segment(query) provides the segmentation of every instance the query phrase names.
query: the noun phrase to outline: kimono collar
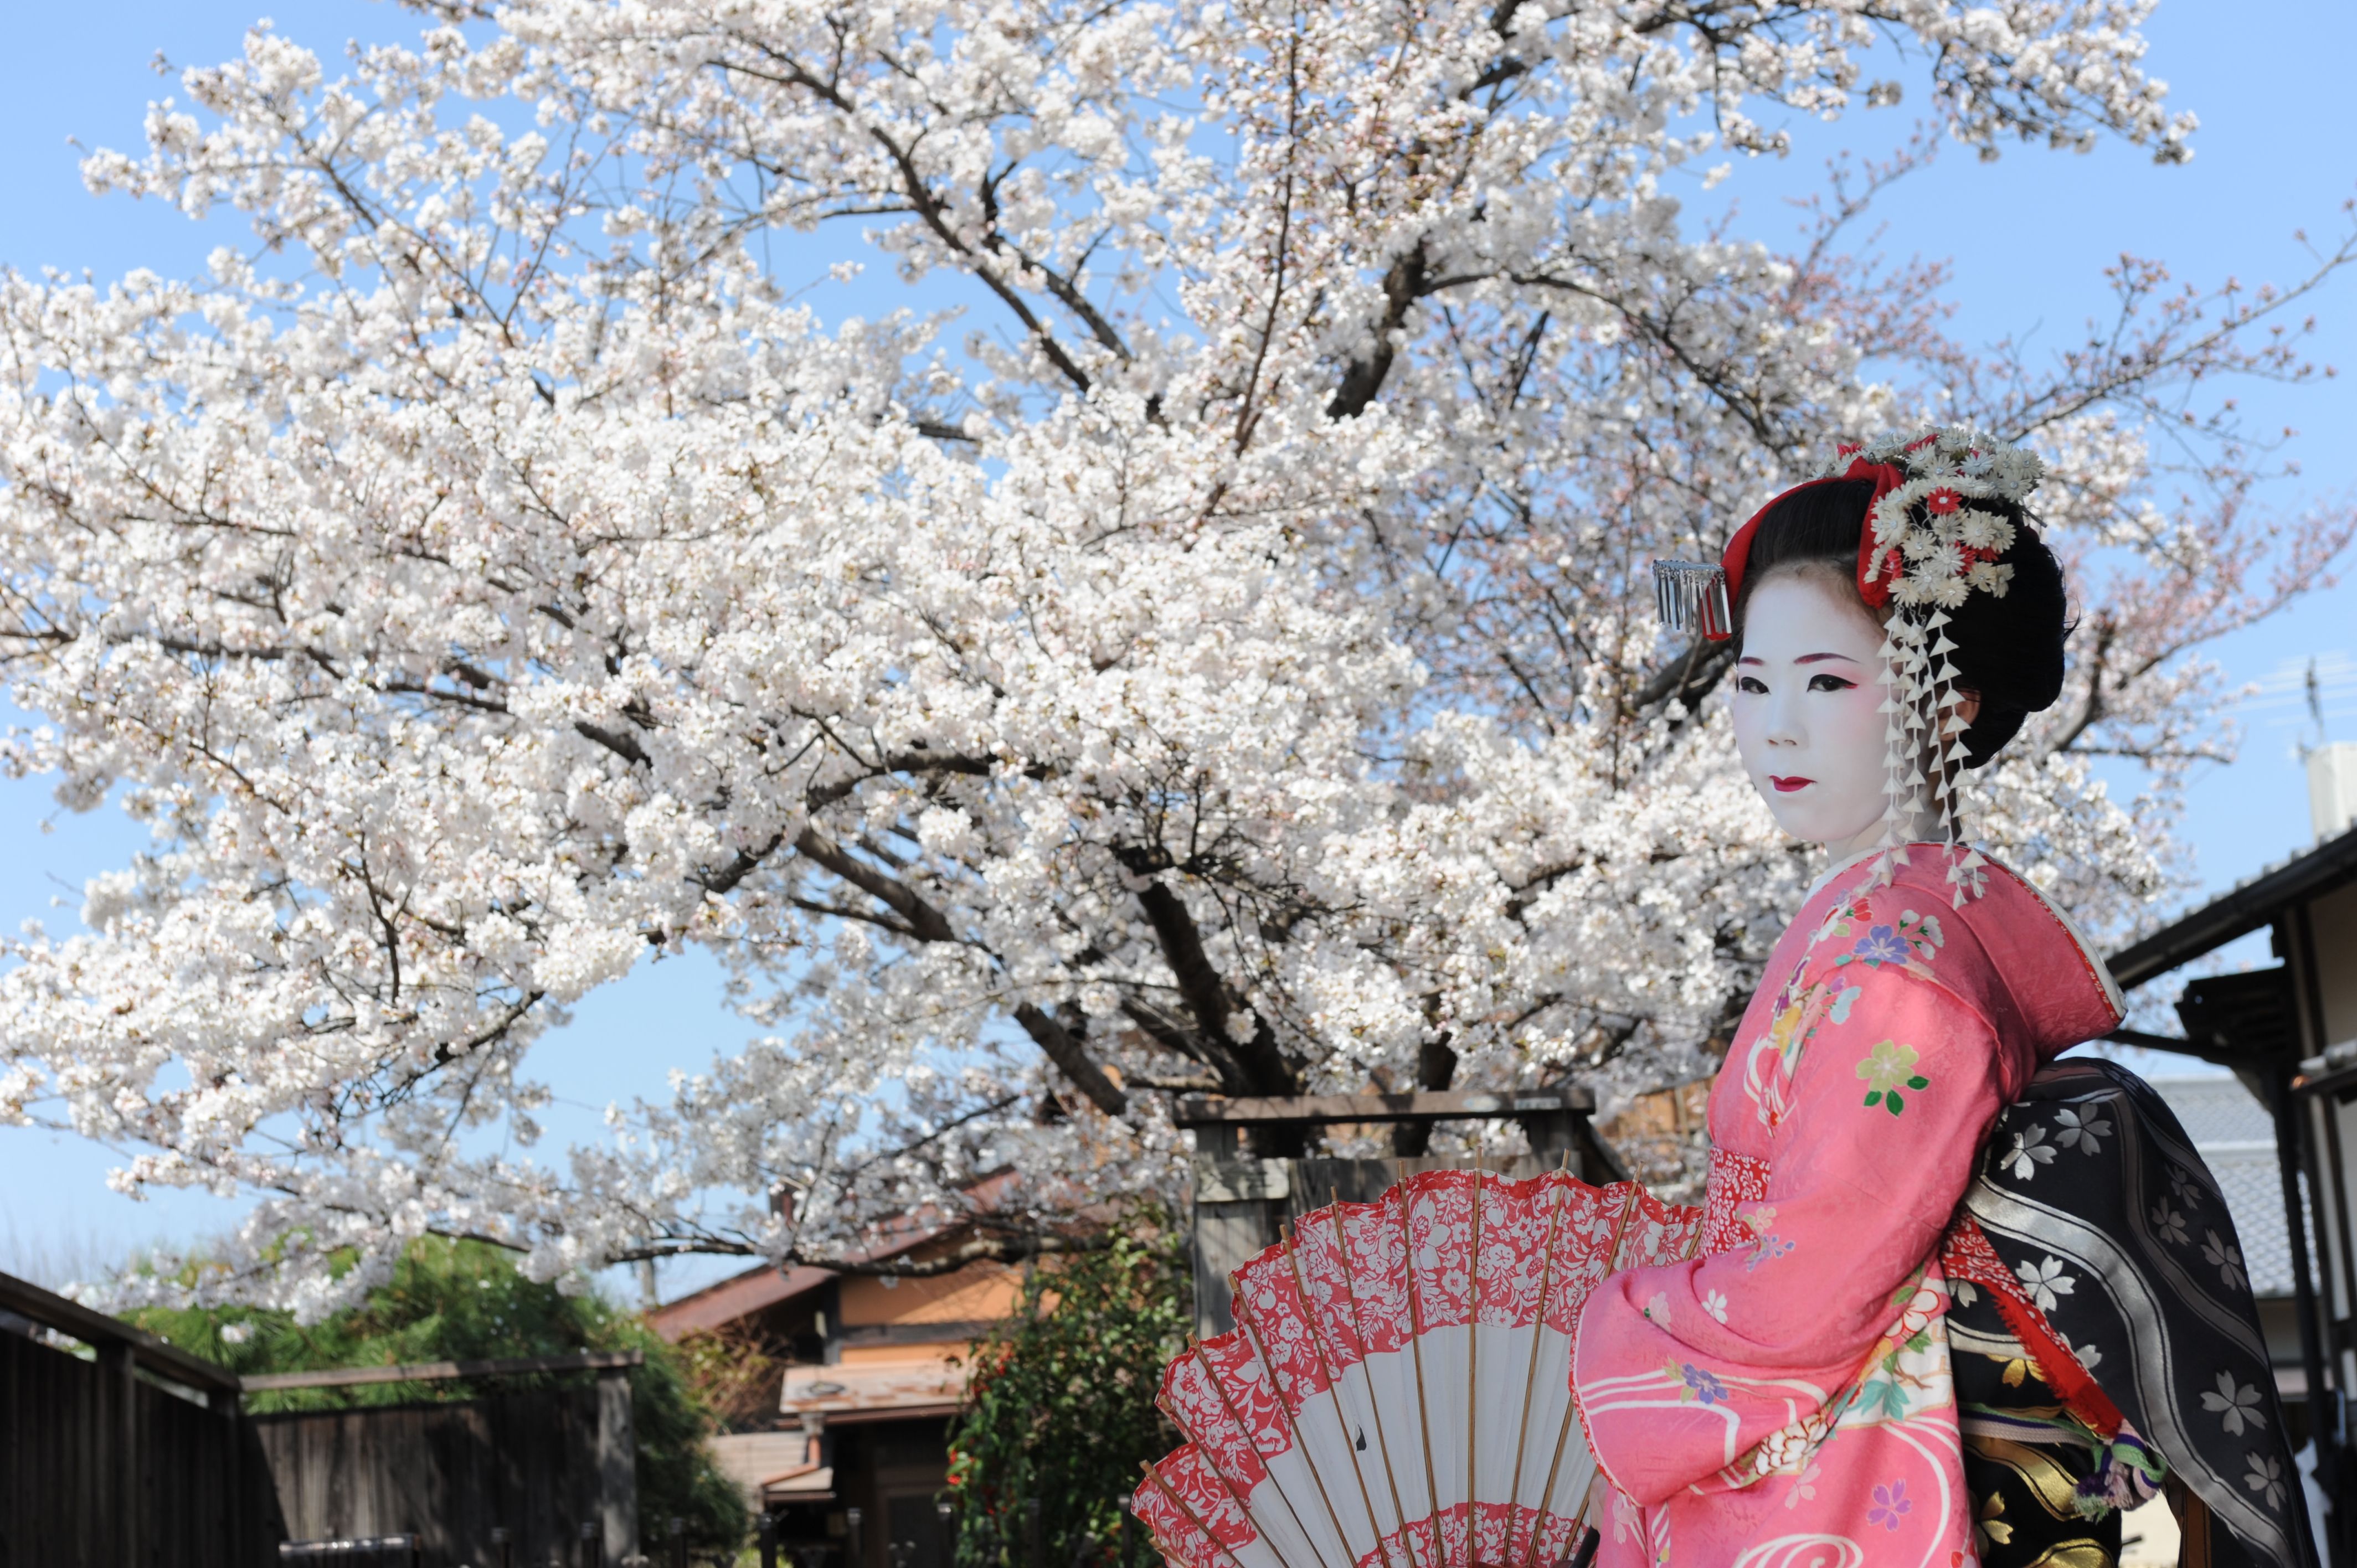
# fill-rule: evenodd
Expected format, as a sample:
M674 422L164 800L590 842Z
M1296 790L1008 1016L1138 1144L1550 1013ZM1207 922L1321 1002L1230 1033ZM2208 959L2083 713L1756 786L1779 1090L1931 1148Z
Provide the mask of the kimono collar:
M1947 930L1946 946L1932 965L1937 982L1980 1011L2009 1047L2007 1091L2017 1093L2038 1066L2078 1045L2100 1038L2117 1026L2126 1013L2123 995L2103 959L2072 920L2028 879L1970 845L1916 843L1905 846L1910 856L1883 878L1879 847L1848 857L1830 869L1811 889L1811 902L1835 888L1878 913L1910 908L1937 913ZM1952 910L1938 908L1949 901L1951 863L1974 855L1986 872L1983 894Z

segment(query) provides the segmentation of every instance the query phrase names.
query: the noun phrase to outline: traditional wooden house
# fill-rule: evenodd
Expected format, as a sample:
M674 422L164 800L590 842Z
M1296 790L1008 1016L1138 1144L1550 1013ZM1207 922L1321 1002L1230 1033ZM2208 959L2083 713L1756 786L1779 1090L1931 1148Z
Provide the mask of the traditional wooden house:
M2316 847L2266 870L2110 957L2111 969L2124 988L2173 983L2181 1036L2125 1029L2112 1036L2124 1043L2188 1054L2230 1068L2272 1122L2276 1212L2288 1280L2288 1335L2276 1307L2270 1339L2298 1344L2298 1365L2279 1371L2279 1385L2317 1508L2319 1556L2331 1568L2357 1568L2357 1430L2352 1430L2352 1392L2357 1390L2357 827L2356 749L2343 746L2310 758ZM2266 931L2270 962L2174 983L2174 974L2241 938ZM2235 1214L2246 1244L2261 1230Z
M950 1558L942 1498L947 1473L946 1425L963 1401L972 1347L1021 1301L1021 1274L1008 1265L981 1261L927 1277L904 1278L805 1267L753 1269L657 1308L649 1320L670 1341L709 1335L706 1350L743 1368L742 1396L721 1413L726 1429L714 1439L715 1454L764 1521L764 1555L810 1568L946 1568ZM967 1237L963 1224L918 1219L856 1261L920 1264L948 1257Z

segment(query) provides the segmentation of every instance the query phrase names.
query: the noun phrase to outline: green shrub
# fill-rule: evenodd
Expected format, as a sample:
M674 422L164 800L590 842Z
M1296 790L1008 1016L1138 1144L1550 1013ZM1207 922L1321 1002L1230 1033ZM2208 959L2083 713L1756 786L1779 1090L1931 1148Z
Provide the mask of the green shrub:
M974 1351L966 1407L950 1429L949 1497L955 1510L957 1568L1029 1568L1026 1503L1037 1499L1045 1568L1070 1568L1083 1562L1109 1568L1146 1568L1157 1559L1143 1530L1133 1530L1127 1559L1116 1564L1121 1531L1120 1502L1137 1487L1140 1462L1162 1457L1179 1439L1153 1403L1166 1363L1182 1348L1191 1326L1189 1264L1175 1230L1158 1212L1143 1209L1115 1228L1108 1250L1063 1257L1029 1272L1019 1309Z

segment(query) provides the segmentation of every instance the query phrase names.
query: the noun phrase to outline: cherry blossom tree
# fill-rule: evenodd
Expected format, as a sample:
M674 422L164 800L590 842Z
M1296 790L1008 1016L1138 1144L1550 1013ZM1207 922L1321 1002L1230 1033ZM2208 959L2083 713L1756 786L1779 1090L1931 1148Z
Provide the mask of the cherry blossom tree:
M1 983L0 1116L67 1123L137 1151L119 1178L264 1197L202 1288L327 1312L424 1232L516 1246L543 1278L688 1251L845 1262L912 1211L972 1220L962 1259L1081 1245L1071 1217L1118 1195L1170 1189L1184 1161L1169 1094L1583 1081L1615 1096L1706 1068L1810 868L1742 787L1715 692L1725 653L1664 637L1643 586L1653 555L1707 553L1771 489L1813 470L1838 437L1935 414L2031 442L2053 466L2042 515L2073 570L2083 618L2071 691L1981 786L1984 834L2099 929L2121 929L2168 875L2174 780L2229 743L2203 644L2279 607L2342 548L2348 517L2273 518L2255 499L2272 458L2234 423L2226 381L2307 374L2290 307L2352 257L2343 242L2282 293L2179 294L2157 265L2122 263L2116 317L2051 363L1951 341L1937 267L1890 267L1851 238L1877 188L1927 153L1836 176L1792 252L1694 230L1667 193L1782 151L1773 121L1929 92L1932 135L1978 149L2122 137L2180 160L2190 126L2140 69L2142 5L2125 0L1368 3L459 0L425 5L416 48L355 49L340 70L268 29L151 112L145 153L89 159L92 188L243 216L253 238L192 279L5 279L0 421L1 653L27 728L6 754L79 809L113 800L154 828L153 853L89 886L79 936L27 936ZM536 1157L532 1045L588 991L689 946L719 954L760 1040L679 1066L672 1102L617 1109L609 1141ZM860 257L970 291L974 312L824 319L803 274ZM2115 800L2093 771L2104 757L2142 763L2151 787ZM1864 82L1878 39L1914 74Z

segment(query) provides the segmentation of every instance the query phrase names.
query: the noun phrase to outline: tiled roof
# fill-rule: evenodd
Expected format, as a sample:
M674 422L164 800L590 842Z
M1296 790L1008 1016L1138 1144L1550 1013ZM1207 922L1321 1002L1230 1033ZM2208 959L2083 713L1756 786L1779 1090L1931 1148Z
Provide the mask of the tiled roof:
M2273 1118L2236 1078L2217 1075L2148 1080L2179 1118L2225 1196L2255 1295L2290 1296L2294 1286Z
M2272 1165L2275 1132L2273 1117L2236 1078L2222 1075L2150 1079L2198 1146L2204 1148L2221 1143L2265 1143Z
M834 1271L800 1265L784 1271L759 1266L662 1305L648 1316L650 1322L662 1337L673 1343L694 1330L716 1328L803 1294L837 1277Z

